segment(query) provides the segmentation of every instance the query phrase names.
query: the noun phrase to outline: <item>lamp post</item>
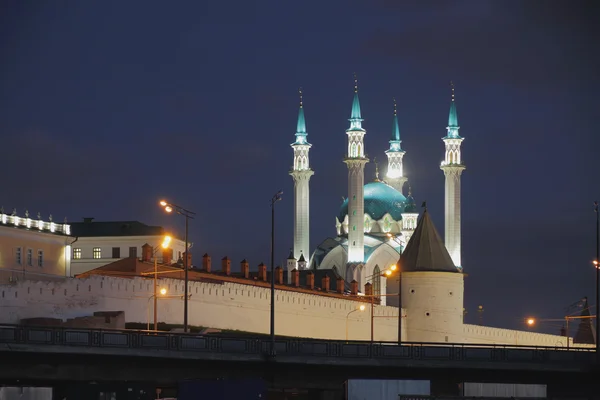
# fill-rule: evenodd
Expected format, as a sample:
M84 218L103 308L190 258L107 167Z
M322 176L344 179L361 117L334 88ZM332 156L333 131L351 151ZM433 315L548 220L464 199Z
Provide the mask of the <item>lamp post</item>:
M147 307L147 330L150 331L150 322L149 303L150 299L154 299L154 331L157 331L157 301L158 295L156 289L156 284L155 285L154 294L149 297ZM163 296L165 295L167 291L165 288L161 288L159 293ZM155 277L155 281L156 283L156 278Z
M600 285L600 215L598 207L599 207L598 201L594 201L594 208L596 216L596 258L594 263L596 270L596 333L595 337L596 353L597 363L600 364L600 319L599 315L600 311L600 293L599 289Z
M569 321L574 320L597 318L593 315L588 316L565 316L564 319L566 322L565 334L567 339L567 344L566 346L568 350L570 348L569 333ZM563 321L563 319L537 319L532 317L526 318L526 324L531 327L535 326L539 322L556 322Z
M398 340L398 345L402 345L402 290L401 279L402 263L402 259L400 255L397 263L398 271L398 306L399 310L398 327L398 332L397 336ZM395 241L400 245L403 244L395 239L397 239L396 235L389 233L386 235L391 239Z
M180 206L162 200L159 203L162 208L168 213L175 211L176 213L185 217L185 241L184 274L185 287L184 294L184 332L188 332L188 298L189 300L188 292L189 288L188 267L188 253L189 249L188 242L188 233L189 219L194 219L195 212L190 211Z
M363 311L365 310L365 306L364 305L360 305L359 308L352 310L347 314L346 321L346 341L348 341L349 335L349 316L354 312L359 311Z
M153 253L154 261L153 287L154 309L154 330L157 331L157 283L158 267L156 254L157 250ZM166 235L161 246L164 249L168 248L171 241L171 237ZM164 289L161 289L161 294L164 295L167 291ZM165 293L162 293L163 290L165 291ZM163 262L164 264L164 259Z
M280 190L271 198L271 255L270 265L271 273L271 293L270 316L270 351L269 355L273 357L275 356L275 287L274 283L275 279L274 270L274 231L275 209L275 203L281 200L283 192Z

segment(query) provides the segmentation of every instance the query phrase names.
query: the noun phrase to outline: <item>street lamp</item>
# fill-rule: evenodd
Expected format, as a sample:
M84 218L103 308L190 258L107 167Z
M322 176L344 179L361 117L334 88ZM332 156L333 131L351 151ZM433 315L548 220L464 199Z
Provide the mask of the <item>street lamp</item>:
M271 274L271 294L270 317L270 356L273 357L275 356L275 290L274 255L274 249L275 245L274 240L274 231L275 209L275 203L281 200L283 192L280 190L272 197L270 207L271 205L271 258L270 262Z
M594 209L596 216L596 258L594 261L594 265L596 269L596 339L595 337L597 363L600 364L600 319L599 315L600 311L600 267L600 217L599 206L598 201L594 201Z
M357 308L355 309L350 311L347 315L346 320L346 341L348 341L349 333L349 317L353 312L360 311L364 311L366 307L364 306L366 305L362 304Z
M399 310L398 327L398 332L397 336L398 340L398 345L402 345L402 291L401 278L402 258L400 254L397 265L398 271L398 306ZM403 244L397 240L397 236L390 233L386 234L390 239L395 241L397 243L402 246Z
M185 283L184 298L184 332L188 332L188 300L189 298L188 293L189 287L188 268L189 268L188 263L188 231L189 219L194 219L195 212L190 211L182 207L175 204L169 203L162 199L159 203L164 209L167 213L171 213L174 211L178 214L185 217L185 243L184 266L184 279Z
M584 319L597 318L593 315L588 316L564 316L565 326L566 324L565 333L567 342L566 346L568 350L570 348L569 333L569 321L574 320ZM530 317L526 319L527 325L531 327L535 325L539 322L562 322L563 319L537 319Z
M148 298L147 307L147 330L150 331L150 320L149 303L150 299L154 299L154 331L157 331L157 295L156 288L153 295L152 295ZM165 288L161 288L159 293L163 296L166 295L167 291Z

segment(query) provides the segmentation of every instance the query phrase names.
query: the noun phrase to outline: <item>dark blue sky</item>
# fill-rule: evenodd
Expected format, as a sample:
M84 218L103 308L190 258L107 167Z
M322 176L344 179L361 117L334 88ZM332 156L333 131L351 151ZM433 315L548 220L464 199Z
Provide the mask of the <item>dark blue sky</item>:
M10 0L0 4L0 131L3 138L1 206L77 221L87 215L102 220L134 220L163 225L182 234L183 220L163 215L156 202L163 197L199 213L190 228L196 258L206 251L216 259L228 254L236 264L246 257L252 266L269 261L270 197L281 187L285 199L277 205L277 260L284 260L292 243L292 180L289 174L297 113L297 87L303 87L312 166L316 173L311 181L311 248L335 232L335 217L347 190L347 171L342 162L352 98L352 73L358 74L368 156L384 160L392 125L392 97L397 98L406 169L417 202L426 200L438 229L443 235L443 174L440 168L450 98L449 81L454 80L463 146L463 262L466 272L467 320L476 321L476 305L483 304L485 323L517 327L525 315L561 318L565 307L584 295L594 297L594 200L600 197L598 177L600 65L597 30L593 25L600 12L592 2L415 1L179 1L93 1L61 3ZM366 181L374 179L374 164L367 165Z

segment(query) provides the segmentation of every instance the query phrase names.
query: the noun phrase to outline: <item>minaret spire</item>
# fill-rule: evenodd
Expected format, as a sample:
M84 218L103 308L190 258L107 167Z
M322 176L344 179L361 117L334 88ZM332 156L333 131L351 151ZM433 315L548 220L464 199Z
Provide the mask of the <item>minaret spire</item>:
M463 165L461 157L461 144L464 138L460 137L459 132L458 120L455 97L455 88L453 82L451 82L451 100L446 137L442 139L445 144L445 156L444 160L441 164L441 168L444 172L445 176L445 241L446 247L454 263L457 267L462 268L461 259L461 175L466 167Z
M299 88L299 109L296 133L296 140L292 145L294 157L292 170L289 172L294 181L294 246L287 263L288 271L288 282L291 282L291 271L297 267L297 262L303 254L310 254L309 229L309 184L310 178L314 173L309 164L309 151L312 145L307 140L306 124L305 119L303 103L303 93L302 88Z
M395 97L393 100L393 126L389 149L385 151L388 158L388 166L386 176L386 181L393 187L401 193L404 185L407 179L403 174L403 157L405 152L401 147L400 133L397 112L397 105Z
M360 105L358 94L358 83L356 73L354 75L354 95L350 120L351 124L350 129L362 129L362 121Z
M369 160L365 157L364 144L364 136L366 132L362 127L362 119L358 94L358 83L356 75L354 73L354 93L350 123L350 127L346 131L348 139L347 155L344 161L347 165L348 171L348 267L355 271L358 264L364 264L364 167ZM361 281L359 277L356 277L357 281Z

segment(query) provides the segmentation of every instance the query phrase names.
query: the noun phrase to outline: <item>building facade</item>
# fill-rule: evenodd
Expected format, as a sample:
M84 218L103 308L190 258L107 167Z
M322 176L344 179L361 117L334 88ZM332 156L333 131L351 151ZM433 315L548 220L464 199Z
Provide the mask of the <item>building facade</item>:
M70 234L70 226L66 223L56 223L50 214L48 220L43 220L40 214L32 217L27 210L23 215L18 215L15 208L9 215L0 208L0 283L15 283L22 280L50 280L70 276L71 260L71 243L74 239Z
M84 218L85 221L71 224L72 236L76 237L72 245L71 276L80 274L125 258L142 258L142 247L147 244L156 249L151 258L156 257L158 263L171 264L181 259L185 251L185 242L175 237L161 226L149 226L137 221L94 221L94 218ZM169 248L165 250L159 247L167 234L172 237Z

